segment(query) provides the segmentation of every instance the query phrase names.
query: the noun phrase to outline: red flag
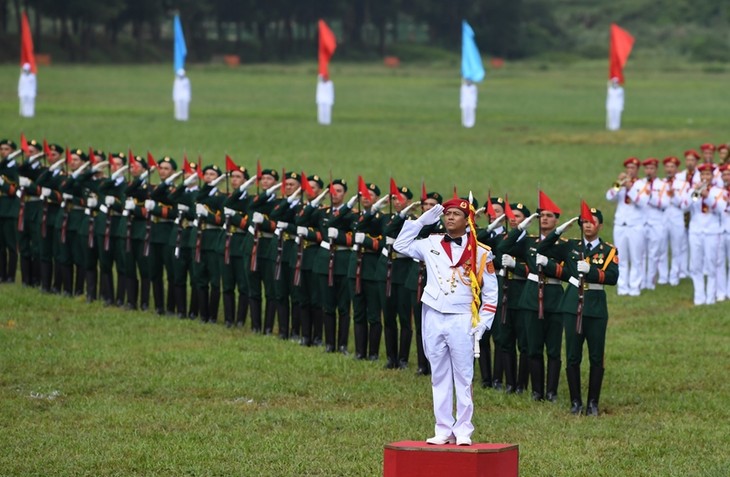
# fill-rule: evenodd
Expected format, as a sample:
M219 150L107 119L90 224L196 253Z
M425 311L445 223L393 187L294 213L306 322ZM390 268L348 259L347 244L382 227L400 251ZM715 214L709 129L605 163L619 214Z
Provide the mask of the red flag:
M505 199L504 206L505 216L508 218L506 219L510 219L514 220L516 218L512 210L508 199L507 194L505 194Z
M307 176L304 171L301 172L302 182L302 190L306 193L310 200L314 198L315 197L315 193L309 182L307 178Z
M285 189L286 172L285 168L282 168L281 181L281 185L280 189L281 197L283 198L286 196L284 195Z
M24 155L27 156L29 155L29 148L27 140L23 132L21 132L20 141L21 150L22 150Z
M257 179L256 181L257 187L262 175L262 169L261 164L259 159L257 159L257 170L256 175Z
M541 211L545 210L546 211L550 211L556 214L560 214L561 210L544 192L540 190L539 192L538 209Z
M49 157L51 152L50 148L46 139L44 137L43 142L43 150L46 157Z
M37 71L36 60L35 60L32 36L26 11L23 11L21 19L21 46L20 63L21 67L26 63L30 64L31 72L35 74Z
M615 24L611 24L610 31L609 60L609 79L618 78L619 83L624 84L623 70L632 49L634 42L634 37L625 30Z
M325 79L329 79L328 66L331 58L335 51L337 45L335 35L323 20L320 19L318 23L319 39L318 53L319 67L319 74Z
M584 200L581 200L581 211L580 216L581 222L586 223L584 222L589 222L595 226L596 224L593 214L590 208Z
M183 170L185 175L188 176L194 173L190 163L187 158L187 157L186 153L183 158Z
M492 220L496 219L496 212L494 209L491 198L491 189L488 193L486 208L487 213L490 218L490 220Z
M131 160L134 156L133 157L133 153L131 149L131 148L132 147L128 148L128 158L127 156L128 161L132 161Z
M66 163L69 164L71 163L71 152L67 145L66 147L65 153L66 157Z
M92 147L89 147L89 160L92 166L96 164L97 162L96 155L95 157L94 151ZM111 154L109 157L111 158Z
M421 191L421 202L424 202L427 198L427 191L424 178L423 180L422 178Z
M333 195L334 197L334 187L331 170L330 172L329 191L330 196L330 200L331 202Z
M456 185L455 184L453 187L453 196L451 197L455 198L458 198L457 189Z
M129 162L130 170L132 169L134 165L138 163L138 162L134 156L130 154L128 160L129 158ZM131 149L129 152L131 153Z
M405 202L405 198L400 191L397 186L396 183L392 177L391 176L390 183L390 193L391 197L395 197L398 202L400 203Z
M226 154L225 158L226 164L226 172L230 172L234 171L239 170L239 166L234 162L230 156Z
M203 173L202 168L203 170L202 163L202 159L201 155L199 155L197 165L197 171L196 171L199 178L200 179L204 178L203 177Z
M152 167L157 168L157 164L154 158L150 152L148 150L147 157L148 166L151 170Z
M362 197L367 197L368 201L372 201L372 196L369 189L368 189L366 184L361 175L359 175L358 178L358 191Z

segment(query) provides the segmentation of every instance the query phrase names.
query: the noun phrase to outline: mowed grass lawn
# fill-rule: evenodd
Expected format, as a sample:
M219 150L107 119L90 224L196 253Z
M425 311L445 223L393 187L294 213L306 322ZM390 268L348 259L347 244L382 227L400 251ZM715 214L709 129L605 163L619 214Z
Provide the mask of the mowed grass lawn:
M604 238L610 240L613 209L603 198L625 158L674 155L705 142L730 141L730 116L727 112L728 73L706 73L700 66L667 64L637 56L628 68L623 132L604 132L605 62L565 65L515 64L490 74L481 88L477 124L473 130L461 129L458 102L459 77L457 65L412 66L390 71L376 65L335 65L331 73L337 90L333 125L327 129L316 125L314 95L316 71L313 66L249 66L234 70L193 65L188 69L194 90L189 124L173 122L170 66L54 67L40 69L37 118L23 121L17 117L17 66L0 67L0 136L18 138L20 133L73 146L169 155L222 164L225 152L253 170L258 157L264 166L344 177L354 183L358 173L386 188L389 176L417 190L423 177L429 187L449 195L455 183L462 194L472 189L482 203L488 189L534 207L539 186L570 215L577 212L580 198L605 210ZM138 313L121 312L3 284L0 293L0 475L295 475L372 476L382 473L383 444L398 440L427 438L433 430L429 380L414 375L415 349L409 372L385 371L381 363L366 363L243 331ZM730 411L730 303L693 308L689 281L675 288L662 287L635 299L619 299L609 291L610 315L602 409L599 419L571 417L564 376L557 405L475 388L475 440L519 443L522 476L730 476Z

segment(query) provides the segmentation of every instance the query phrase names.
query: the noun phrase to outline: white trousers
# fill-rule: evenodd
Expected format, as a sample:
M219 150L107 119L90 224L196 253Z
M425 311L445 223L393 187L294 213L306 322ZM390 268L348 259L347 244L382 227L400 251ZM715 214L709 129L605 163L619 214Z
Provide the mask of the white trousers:
M462 125L466 128L470 128L474 127L476 119L476 108L462 108Z
M658 284L663 284L678 285L680 280L686 272L682 273L686 263L687 236L683 221L679 222L666 222L659 252ZM671 251L671 265L670 262L670 249Z
M425 354L431 366L431 375L434 413L435 417L435 435L442 436L471 437L474 429L471 421L473 413L472 384L474 369L474 360L473 339L469 334L471 327L471 314L442 314L424 304L422 314L422 335ZM454 393L456 397L456 418L453 412L453 403Z
M189 107L190 101L179 100L174 102L175 110L175 119L179 121L187 121L189 117Z
M332 104L318 103L317 107L318 115L318 123L322 125L331 125L331 118Z
M35 97L29 96L21 96L20 99L20 117L34 117L35 103Z
M618 109L610 108L607 111L607 119L606 126L608 130L613 131L619 130L621 126L621 120L622 110Z
M643 267L644 263L645 244L643 223L634 225L614 225L614 241L619 253L619 276L617 286L619 295L627 295L638 296L643 282L644 271Z
M716 300L716 280L718 265L717 261L718 255L718 250L721 234L708 234L694 233L690 232L689 237L689 262L690 274L694 288L694 305L710 304L714 304Z
M646 265L642 287L644 289L655 289L656 282L658 277L658 269L660 253L661 248L666 248L666 243L664 243L665 228L662 223L647 223L644 227L646 251L645 257Z
M728 260L730 260L730 233L727 232L720 234L718 252L716 287L717 287L716 294L717 301L721 301L730 298L730 271L728 268Z

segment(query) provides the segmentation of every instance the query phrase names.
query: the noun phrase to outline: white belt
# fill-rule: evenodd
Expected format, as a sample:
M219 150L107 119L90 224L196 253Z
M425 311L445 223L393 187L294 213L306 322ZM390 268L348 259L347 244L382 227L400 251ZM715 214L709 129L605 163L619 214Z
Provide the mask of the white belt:
M553 278L549 277L544 277L543 279L543 283L548 284L558 284L558 285L562 283L560 279ZM537 274L531 273L529 273L527 279L534 282L539 282L539 278Z
M391 259L410 258L409 256L395 251L393 251L391 255ZM388 249L386 246L385 248L383 248L381 252L383 256L387 257L389 256Z
M259 231L259 237L267 238L271 238L275 237L273 233ZM248 232L255 236L256 232L254 226L249 225L251 226L248 226Z
M331 246L334 247L334 251L343 251L352 250L348 247L334 244ZM324 249L329 250L331 249L330 244L330 243L326 241L322 241L319 246Z
M40 198L42 197L32 196L26 196L25 198L26 202L34 202L43 200Z
M584 282L583 287L584 290L604 290L604 285L600 284L590 283ZM569 282L571 284L577 288L579 287L580 283L579 279L575 277L570 277Z

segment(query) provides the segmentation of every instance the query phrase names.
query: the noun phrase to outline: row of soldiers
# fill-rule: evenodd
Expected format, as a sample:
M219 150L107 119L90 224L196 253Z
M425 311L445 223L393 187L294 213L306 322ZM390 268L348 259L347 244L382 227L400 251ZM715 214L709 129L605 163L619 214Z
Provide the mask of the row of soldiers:
M682 278L691 277L694 288L694 301L695 305L710 304L730 298L730 148L724 144L717 146L706 142L697 150L691 149L684 152L685 170L680 170L682 162L676 155L663 158L664 177L659 176L659 158L649 158L642 161L634 156L623 161L624 170L606 193L606 199L617 203L614 227L614 241L623 253L622 270L617 294L638 296L642 290L655 288L657 284L677 285ZM716 152L719 157L719 164L715 164ZM638 177L643 166L644 177Z
M152 159L120 153L106 155L98 151L68 150L52 143L46 147L29 140L23 163L11 140L0 145L0 202L2 228L16 233L23 284L71 296L85 294L90 302L100 297L105 304L150 309L150 291L155 312L216 323L221 300L225 324L242 326L250 315L253 332L272 334L297 340L304 346L324 345L325 351L348 354L350 323L354 323L355 359L378 361L382 336L385 340L386 369L407 368L415 326L419 375L431 373L422 346L420 297L426 282L424 265L393 250L393 244L404 222L442 202L441 194L422 189L420 201L414 201L412 189L391 184L387 195L375 184L358 179L357 191L349 192L346 180L259 168L254 176L227 157L225 173L215 164L203 168L185 159L182 172L173 158ZM483 337L480 361L481 385L521 394L531 381L534 400L557 400L563 333L563 258L547 258L551 247L539 255L536 246L557 228L560 210L544 206L534 215L521 203L490 197L480 211L492 221L478 233L478 239L492 248L501 274L499 306L492 330ZM596 238L595 251L587 260L595 266L597 286L584 289L597 298L588 301L583 314L603 324L602 332L576 337L574 324L567 369L574 412L580 412L579 366L583 338L592 343L589 395L595 415L603 372L603 352L607 314L603 284L615 284L618 259L615 248ZM16 243L9 232L3 245L3 279L12 280L16 274L11 264ZM527 226L539 216L540 235L526 235ZM441 221L422 231L423 236L444 231ZM224 180L228 193L220 191Z

